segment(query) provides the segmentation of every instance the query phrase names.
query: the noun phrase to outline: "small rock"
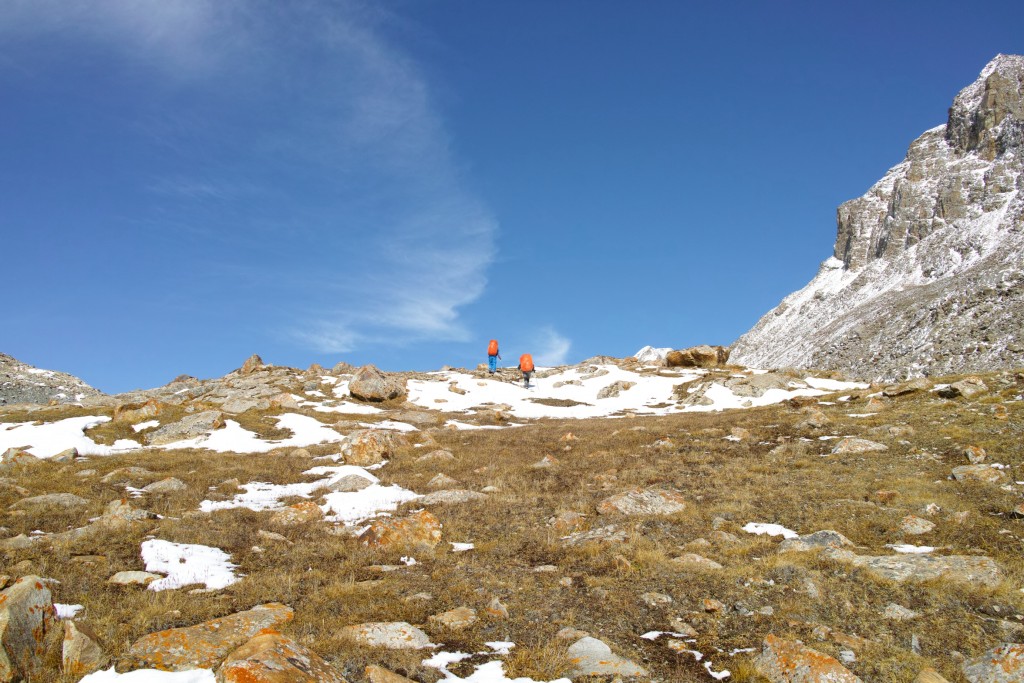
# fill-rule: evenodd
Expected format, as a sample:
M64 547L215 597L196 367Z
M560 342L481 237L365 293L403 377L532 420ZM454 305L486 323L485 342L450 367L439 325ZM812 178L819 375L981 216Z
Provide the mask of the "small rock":
M89 501L79 496L68 493L57 493L53 494L47 494L23 499L11 505L9 509L28 509L55 508L70 509L87 505Z
M900 528L903 533L910 535L920 535L931 532L936 527L935 523L920 517L913 515L907 515L901 520Z
M573 668L569 674L572 677L615 675L629 677L644 676L648 675L646 670L629 660L614 654L609 646L601 640L587 636L577 641L568 648L567 653Z
M724 603L716 599L710 598L705 598L702 602L702 608L704 612L711 613L716 613L725 611L726 607Z
M999 484L1005 482L1007 479L1006 475L998 469L982 464L975 465L964 465L953 468L952 473L953 477L958 481L975 481L993 484Z
M449 476L442 473L439 473L426 483L426 487L431 490L448 489L456 488L461 485L461 482Z
M64 464L73 462L79 455L77 448L72 447L54 455L49 459L51 462Z
M554 636L560 640L577 640L589 636L587 632L571 627L567 627L560 629Z
M494 618L506 619L510 616L506 605L500 601L496 596L490 602L485 610L486 614Z
M834 658L807 647L798 641L785 640L770 634L764 638L762 651L753 662L756 671L773 683L851 683L862 683L860 679Z
M971 464L980 464L984 462L987 456L986 452L983 448L972 445L966 447L964 450L964 454Z
M652 592L648 592L641 595L641 600L649 607L653 608L666 606L672 603L673 599L667 594Z
M84 632L71 620L63 621L64 629L64 637L62 649L62 671L65 675L82 676L99 670L107 664L108 658L92 637Z
M539 461L531 465L531 468L536 469L543 469L550 468L559 464L559 461L551 455L547 455Z
M463 606L446 612L430 616L428 619L428 623L435 628L439 627L451 630L461 630L467 628L475 623L478 619L476 610Z
M986 652L978 657L964 662L962 668L965 677L972 683L1016 683L1024 680L1024 645L1013 643L1005 643L1000 646Z
M598 513L603 514L618 513L628 515L668 515L680 512L686 509L686 501L680 492L661 489L634 490L607 498L598 505Z
M919 613L902 606L895 603L889 603L883 611L883 616L888 619L896 621L907 621L920 617Z
M374 484L369 478L356 474L349 474L330 484L327 488L330 492L355 492L360 491Z
M425 509L401 518L380 518L373 521L367 529L358 537L363 543L372 547L383 548L424 547L431 549L439 543L442 535L441 524L437 518Z
M163 578L161 575L142 571L122 571L116 573L107 580L107 583L117 585L138 585L147 586L154 581Z
M365 668L364 673L368 683L416 683L412 680L375 665L370 665Z
M455 456L450 451L442 449L438 449L417 457L416 462L427 462L431 461L446 462L455 461Z
M293 526L317 522L323 519L324 514L320 507L315 503L311 501L304 501L276 511L272 514L269 521L272 525L279 526Z
M557 534L566 535L582 528L585 524L585 516L575 511L565 511L548 519L548 523Z
M341 639L350 640L360 645L371 647L379 647L389 649L420 649L429 648L433 646L425 632L405 622L375 622L343 627L338 634Z
M698 570L719 570L725 568L721 564L700 555L693 553L686 553L671 560L672 564L681 569Z
M835 530L822 530L793 539L785 539L780 543L778 552L804 552L821 548L838 548L855 545L847 538Z
M988 392L988 388L980 378L976 377L968 377L941 389L937 392L939 396L951 399L961 397L969 399L981 394Z
M461 489L446 490L436 491L421 497L418 502L423 505L450 504L458 504L484 500L488 497L484 493Z
M150 484L142 488L142 491L148 494L170 494L188 490L188 486L180 480L174 477L170 477Z
M862 438L852 437L847 437L840 440L832 450L831 454L847 454L888 451L888 447L882 444Z

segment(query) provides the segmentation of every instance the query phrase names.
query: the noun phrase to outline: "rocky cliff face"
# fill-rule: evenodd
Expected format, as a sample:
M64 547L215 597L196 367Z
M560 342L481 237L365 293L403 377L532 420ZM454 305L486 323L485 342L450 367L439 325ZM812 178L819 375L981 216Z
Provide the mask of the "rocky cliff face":
M78 378L65 373L35 368L19 361L8 355L0 353L0 406L18 403L46 404L52 401L59 403L69 403L78 402L85 398L100 396L101 392L90 386Z
M732 361L760 367L794 366L842 370L862 378L887 378L983 370L1024 365L1024 121L1024 56L999 55L955 98L946 124L928 131L912 143L905 158L862 196L838 207L835 251L807 286L787 297L735 343Z

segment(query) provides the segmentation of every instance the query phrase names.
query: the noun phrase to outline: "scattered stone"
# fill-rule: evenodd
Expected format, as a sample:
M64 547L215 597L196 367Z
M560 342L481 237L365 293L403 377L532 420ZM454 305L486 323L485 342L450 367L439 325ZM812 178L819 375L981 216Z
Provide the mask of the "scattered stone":
M187 484L174 477L170 477L150 484L142 488L143 492L149 494L169 494L176 493L188 490Z
M610 525L601 528L578 532L571 534L563 539L565 546L576 546L585 545L590 543L609 544L614 544L627 542L629 538L628 532L619 528L614 525Z
M57 624L50 591L46 586L47 580L35 575L26 575L0 593L0 680L9 681L22 679L32 681L49 679L45 674L45 665L49 654L55 652L59 644L60 631L56 628Z
M926 667L918 674L913 683L949 683L949 681L942 676L934 669L930 667Z
M986 451L980 447L971 445L964 448L964 454L965 456L971 464L980 464L984 462L987 456Z
M972 683L1017 683L1024 680L1024 645L1013 643L1005 643L1000 646L988 651L976 658L963 662L962 669L965 677Z
M425 632L405 622L375 622L343 627L338 634L341 639L349 640L364 646L391 649L422 649L434 646Z
M455 461L455 456L450 451L442 449L438 449L418 457L416 462L428 462L433 461L444 462Z
M356 474L349 474L330 484L327 488L330 492L355 492L360 491L374 484L369 478Z
M672 564L681 569L700 570L717 570L725 568L721 564L700 555L692 553L686 553L671 560Z
M147 586L154 581L163 578L161 575L142 571L119 571L108 579L106 583L117 585L138 585Z
M229 655L217 671L216 677L217 683L349 683L342 675L320 656L279 633L270 632L257 635Z
M1005 482L1007 479L1006 475L998 469L982 464L975 465L964 465L953 468L952 473L953 477L958 481L975 481L993 484L999 484Z
M647 671L631 661L614 654L609 646L601 640L588 636L580 639L568 647L567 653L573 668L568 676L573 677L613 675L628 677L647 676Z
M925 581L940 578L944 580L961 582L993 588L999 585L1004 575L998 566L991 558L982 556L940 556L901 554L886 556L862 556L846 550L834 549L826 549L823 554L827 558L848 563L864 568L881 577L899 582L910 581Z
M888 619L898 621L907 621L920 617L919 613L910 609L894 603L889 603L883 611L883 616Z
M87 505L89 501L79 496L69 493L55 493L53 494L46 494L23 499L11 505L8 509L32 509L55 508L70 509L80 507Z
M150 470L140 467L127 467L115 469L99 480L104 483L116 483L149 481L156 478L158 475Z
M371 364L358 369L349 384L349 392L355 399L374 402L381 402L401 398L407 396L407 390L405 381L393 375L387 375Z
M374 520L358 538L366 545L378 548L424 547L430 550L439 543L442 535L441 524L436 517L427 511L422 510L401 518L381 518Z
M265 629L275 629L292 620L294 610L280 603L269 603L189 627L170 629L149 634L137 640L130 648L126 658L138 668L157 668L162 670L175 671L215 667L229 654Z
M341 451L347 464L363 467L380 463L395 456L397 449L407 444L405 438L385 430L366 429L355 431L343 440L341 444Z
M838 548L855 545L847 538L835 530L823 530L792 539L784 539L779 546L778 552L805 552L822 548Z
M399 675L375 665L370 665L365 668L364 673L369 683L416 683L413 681L403 676Z
M959 397L969 399L989 391L988 387L984 383L979 377L968 377L952 384L937 391L938 395L944 398L953 399Z
M586 524L586 517L580 513L573 511L565 511L548 519L548 523L556 533L564 536L580 529Z
M42 462L42 460L25 450L17 448L8 448L0 458L0 472L9 471L33 466Z
M280 526L293 526L321 521L324 517L324 513L316 503L311 501L303 501L273 512L269 521L271 525Z
M432 490L447 489L453 488L459 486L461 482L443 473L440 473L427 482L426 487Z
M910 535L920 535L931 532L936 527L935 523L923 518L912 515L907 515L901 520L900 528L903 533Z
M101 669L107 664L108 659L94 639L84 632L71 620L63 621L64 635L62 650L62 671L65 675L78 676L83 676Z
M857 437L847 437L840 440L832 450L831 454L846 454L887 451L888 447L883 444Z
M807 647L798 641L789 641L770 634L764 638L762 652L754 659L754 666L757 672L773 683L861 683L860 679L834 658Z
M618 397L621 392L629 389L637 384L634 382L619 380L599 390L596 397L598 400L602 399Z
M506 605L500 601L498 597L494 597L485 609L485 614L492 617L502 619L506 619L510 616Z
M472 625L478 621L477 611L468 607L462 606L451 610L428 617L428 622L432 627L453 630L462 630Z
M647 592L641 595L641 600L649 607L653 608L666 606L672 603L673 599L667 594L652 592Z
M659 489L634 490L607 498L598 505L598 513L603 514L609 514L618 513L628 515L668 515L678 513L686 509L686 502L683 496L679 492Z
M424 505L451 504L459 504L484 500L488 497L485 493L462 489L451 489L447 490L436 491L421 497L418 502Z
M187 416L179 421L162 426L148 435L148 444L153 445L164 445L205 435L214 430L222 428L225 423L221 412L210 410Z

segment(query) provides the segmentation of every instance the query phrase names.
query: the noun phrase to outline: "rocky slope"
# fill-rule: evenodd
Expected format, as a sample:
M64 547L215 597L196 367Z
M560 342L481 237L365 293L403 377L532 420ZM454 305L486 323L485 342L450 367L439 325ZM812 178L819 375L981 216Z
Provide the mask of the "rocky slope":
M999 55L983 69L979 79L956 95L946 124L927 131L912 143L903 162L894 167L863 196L839 206L835 251L808 286L788 296L736 342L730 359L739 364L763 367L812 367L844 371L863 378L892 378L1012 367L1024 364L1024 293L1021 257L1024 252L1024 159L1024 56Z
M45 404L54 401L60 403L73 403L87 398L100 396L101 393L78 378L62 372L39 369L23 363L8 355L0 353L0 405L6 405L20 403Z

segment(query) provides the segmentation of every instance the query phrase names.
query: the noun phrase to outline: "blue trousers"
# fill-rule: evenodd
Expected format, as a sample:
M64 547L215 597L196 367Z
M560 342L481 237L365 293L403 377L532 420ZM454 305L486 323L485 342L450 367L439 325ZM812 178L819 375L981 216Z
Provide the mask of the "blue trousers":
M492 375L496 371L497 363L497 355L488 355L488 365L489 371Z

